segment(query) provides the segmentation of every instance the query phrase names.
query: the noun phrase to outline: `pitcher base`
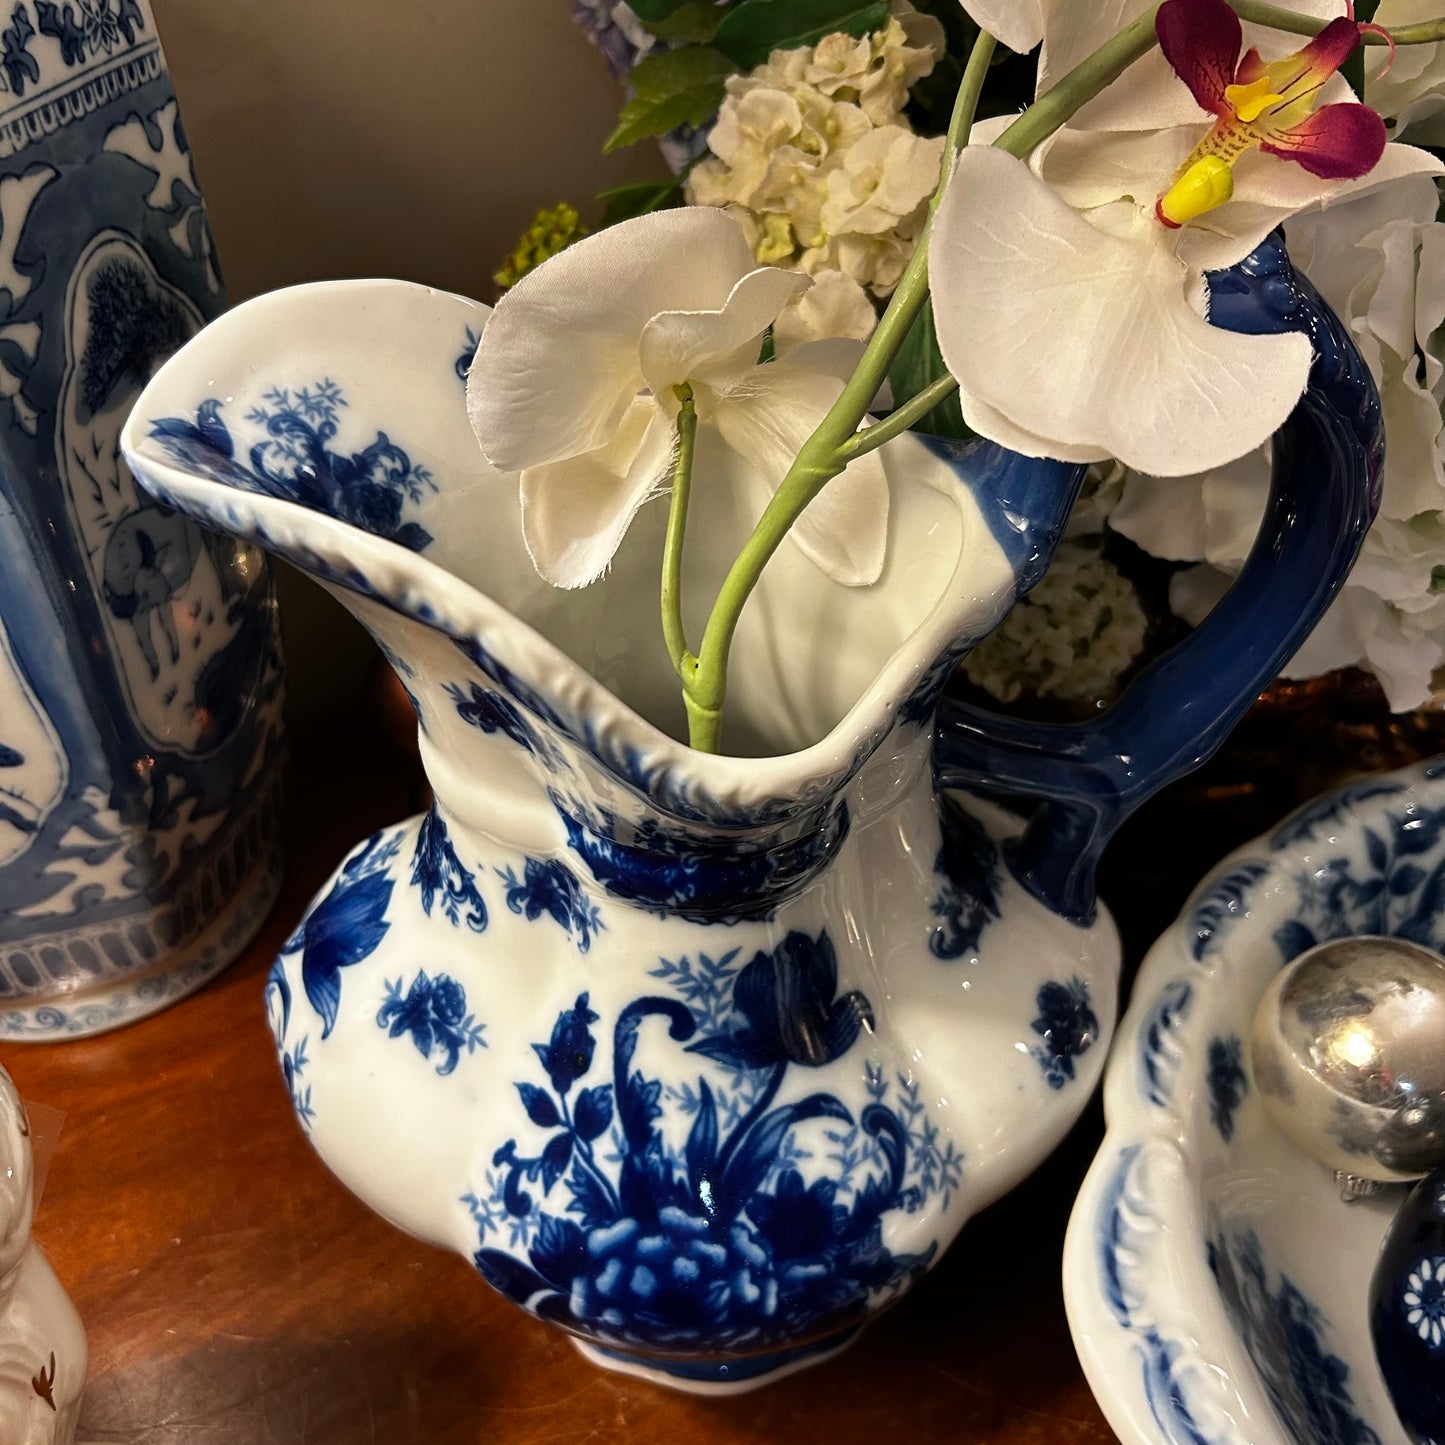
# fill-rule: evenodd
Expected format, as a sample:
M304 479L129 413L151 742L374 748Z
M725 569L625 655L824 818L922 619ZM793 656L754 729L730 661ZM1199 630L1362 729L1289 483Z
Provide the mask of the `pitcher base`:
M574 1337L571 1342L584 1357L597 1366L685 1393L712 1396L740 1394L772 1383L798 1371L826 1361L845 1350L861 1333L862 1325L856 1325L805 1346L755 1356L715 1361L673 1361L608 1349Z

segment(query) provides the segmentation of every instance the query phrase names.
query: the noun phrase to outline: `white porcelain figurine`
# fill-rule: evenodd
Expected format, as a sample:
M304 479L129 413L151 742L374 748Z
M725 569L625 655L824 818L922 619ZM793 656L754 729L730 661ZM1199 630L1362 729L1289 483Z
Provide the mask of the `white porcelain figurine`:
M26 1111L7 1073L0 1068L0 1441L5 1445L66 1445L74 1439L87 1366L88 1347L80 1318L42 1251L30 1236L34 1205L32 1152Z

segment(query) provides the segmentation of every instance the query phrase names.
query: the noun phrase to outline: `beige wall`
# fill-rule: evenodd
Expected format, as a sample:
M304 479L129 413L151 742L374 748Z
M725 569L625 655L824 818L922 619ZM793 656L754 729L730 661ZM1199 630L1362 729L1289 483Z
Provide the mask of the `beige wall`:
M615 120L621 96L602 58L571 25L571 0L152 0L233 302L279 286L327 277L393 275L493 300L491 272L538 208L566 198L584 210L601 187L664 171L650 147L604 159L599 147ZM342 612L316 589L295 576L283 578L282 599L295 712L309 712L357 692L373 653Z
M603 186L663 170L650 147L604 159L599 147L616 118L621 96L601 57L570 24L571 0L152 0L233 300L297 281L352 275L395 275L492 299L491 271L538 208L564 198L582 206Z

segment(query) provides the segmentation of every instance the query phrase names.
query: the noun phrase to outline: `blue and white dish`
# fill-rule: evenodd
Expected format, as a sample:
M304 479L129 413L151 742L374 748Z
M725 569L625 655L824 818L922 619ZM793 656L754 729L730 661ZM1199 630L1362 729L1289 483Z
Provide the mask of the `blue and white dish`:
M1334 938L1380 934L1439 950L1445 945L1445 760L1367 779L1326 795L1220 864L1144 962L1105 1075L1107 1133L1073 1210L1065 1248L1064 1285L1070 1324L1085 1373L1114 1431L1130 1445L1408 1445L1371 1343L1370 1284L1386 1231L1409 1188L1395 1184L1366 1199L1344 1202L1331 1167L1306 1154L1274 1125L1250 1073L1246 1043L1257 1005L1281 969L1312 946ZM1405 1331L1421 1324L1404 1316L1445 1299L1422 1275L1423 1293L1393 1295Z

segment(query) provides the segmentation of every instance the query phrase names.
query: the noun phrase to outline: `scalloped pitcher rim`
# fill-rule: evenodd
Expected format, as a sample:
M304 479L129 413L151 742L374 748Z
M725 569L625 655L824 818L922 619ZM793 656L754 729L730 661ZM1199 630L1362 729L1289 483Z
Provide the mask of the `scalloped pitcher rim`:
M421 626L443 633L460 647L479 646L544 697L556 716L546 719L585 746L588 729L615 731L663 770L682 770L725 806L745 807L855 770L901 720L905 706L946 656L990 631L1018 595L1018 568L1008 565L1008 585L970 592L962 579L977 561L969 544L964 500L973 496L962 475L950 493L963 524L953 565L936 599L830 730L801 749L757 755L700 752L653 722L491 591L421 553L326 511L196 474L155 444L156 396L173 391L178 378L190 377L197 393L217 383L196 363L207 336L223 325L229 333L265 323L298 300L348 294L454 301L482 326L491 308L455 292L395 278L356 278L303 283L263 293L233 308L165 362L154 375L123 426L121 450L143 489L212 527L236 534L282 556L346 600L353 593L372 599ZM939 465L953 467L921 437L907 432L888 446L914 445ZM981 613L985 627L971 638L968 623ZM959 459L990 443L963 443ZM981 513L982 531L999 544Z

